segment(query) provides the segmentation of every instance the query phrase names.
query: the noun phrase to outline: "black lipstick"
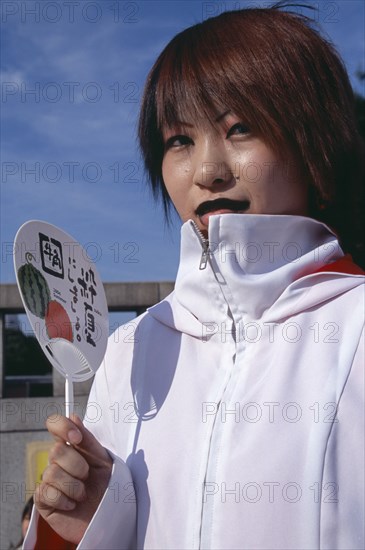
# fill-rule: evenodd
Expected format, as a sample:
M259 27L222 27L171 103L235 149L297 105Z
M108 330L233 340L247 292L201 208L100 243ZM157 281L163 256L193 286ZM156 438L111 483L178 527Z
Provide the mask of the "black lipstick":
M201 216L207 213L219 210L224 209L232 210L233 212L244 211L248 209L251 203L247 200L240 201L227 198L219 198L217 199L203 202L197 207L196 212L196 216Z

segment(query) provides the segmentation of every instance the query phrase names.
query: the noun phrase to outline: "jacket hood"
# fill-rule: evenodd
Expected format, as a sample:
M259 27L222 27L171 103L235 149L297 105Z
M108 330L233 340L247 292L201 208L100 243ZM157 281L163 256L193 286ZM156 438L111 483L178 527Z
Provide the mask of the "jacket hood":
M208 261L204 269L199 269L204 248L202 236L193 221L187 221L181 228L181 256L174 292L161 302L148 310L157 321L185 333L201 338L205 327L212 323L225 322L228 314L235 322L257 320L264 322L277 322L295 314L320 304L361 284L364 278L360 275L331 271L328 265L344 257L336 236L327 226L313 219L299 216L275 215L247 215L226 214L211 216L209 222L209 240ZM326 270L317 272L326 266Z

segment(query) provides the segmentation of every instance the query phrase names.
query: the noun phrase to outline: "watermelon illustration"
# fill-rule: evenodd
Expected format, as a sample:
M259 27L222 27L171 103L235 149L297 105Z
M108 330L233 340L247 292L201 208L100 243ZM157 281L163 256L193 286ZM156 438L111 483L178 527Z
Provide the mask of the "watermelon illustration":
M45 321L47 333L50 339L57 338L62 338L72 342L73 338L72 327L71 322L66 310L59 302L55 300L51 300L48 305L45 316Z
M34 315L42 319L45 317L46 310L51 297L51 296L48 284L41 272L30 263L34 258L32 254L28 252L25 256L27 263L21 266L18 270L18 279L20 288L27 307Z

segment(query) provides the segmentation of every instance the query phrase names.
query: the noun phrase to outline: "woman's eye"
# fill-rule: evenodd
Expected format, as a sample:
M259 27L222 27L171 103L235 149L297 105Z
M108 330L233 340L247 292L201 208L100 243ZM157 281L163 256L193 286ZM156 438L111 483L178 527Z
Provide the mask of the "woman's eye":
M192 139L185 135L176 135L174 136L173 136L168 139L167 140L165 144L165 150L167 150L171 148L175 148L183 146L192 143Z
M249 133L249 128L245 125L242 123L236 123L230 128L227 134L227 138L232 136L233 135L240 135Z

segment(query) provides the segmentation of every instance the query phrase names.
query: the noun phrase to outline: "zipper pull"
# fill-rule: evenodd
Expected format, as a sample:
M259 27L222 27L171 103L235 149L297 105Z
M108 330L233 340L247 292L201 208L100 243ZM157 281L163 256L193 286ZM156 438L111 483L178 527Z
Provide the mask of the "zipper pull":
M204 270L206 267L208 262L209 254L209 246L207 242L203 243L203 249L200 262L199 269L200 270Z
M200 241L203 250L202 251L201 259L200 261L199 270L204 270L206 267L208 262L210 250L209 249L209 242L204 236L194 221L191 220L191 224Z

